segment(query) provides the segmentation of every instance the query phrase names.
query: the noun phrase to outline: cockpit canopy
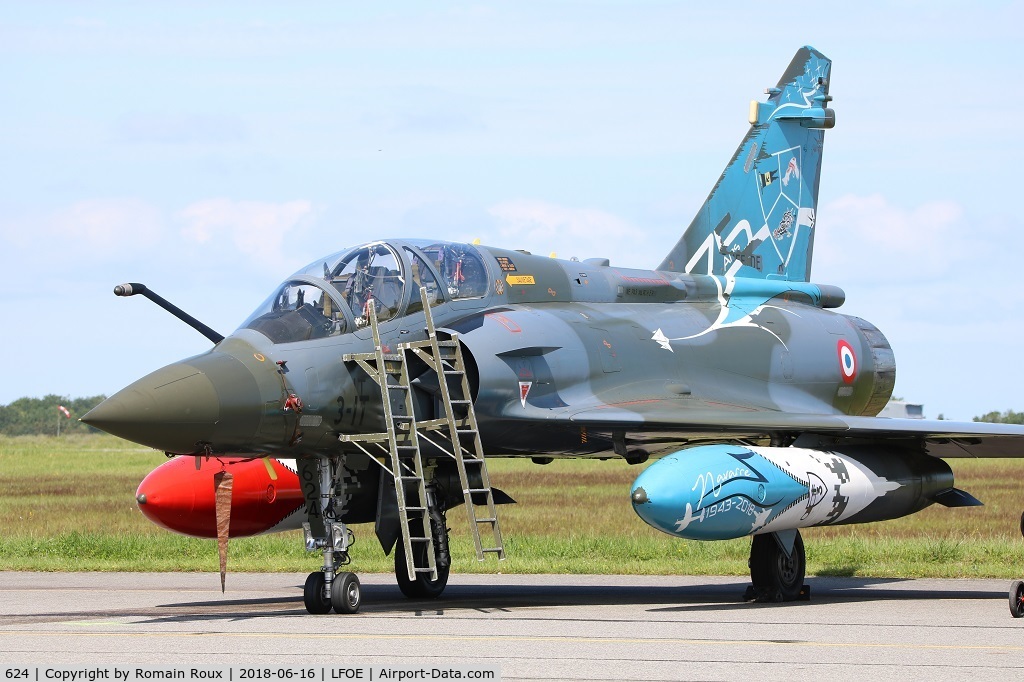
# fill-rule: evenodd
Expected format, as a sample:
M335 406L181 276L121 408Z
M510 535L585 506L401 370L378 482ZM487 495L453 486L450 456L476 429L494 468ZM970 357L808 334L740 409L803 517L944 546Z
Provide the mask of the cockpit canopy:
M379 323L423 310L419 289L425 289L427 304L433 307L450 301L485 297L488 292L488 275L480 252L470 244L417 240L387 241L375 242L344 250L313 262L290 277L242 324L242 328L252 329L266 335L273 343L292 343L344 334L368 325L371 306Z

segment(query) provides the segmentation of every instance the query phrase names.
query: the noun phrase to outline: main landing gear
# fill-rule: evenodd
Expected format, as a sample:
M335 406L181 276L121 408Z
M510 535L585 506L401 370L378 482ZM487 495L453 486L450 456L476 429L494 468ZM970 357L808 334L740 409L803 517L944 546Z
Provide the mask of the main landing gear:
M434 599L440 596L446 587L449 577L451 560L448 542L448 532L444 509L438 504L435 486L431 484L426 486L427 512L432 542L410 542L413 554L414 578L410 580L404 540L400 538L395 547L394 558L395 573L398 585L403 595L411 599ZM434 568L436 572L436 579L432 579L427 551L434 551ZM410 525L410 535L415 537L414 527L420 524L420 520L411 520Z
M450 566L446 564L436 563L437 579L432 581L427 573L417 573L415 580L410 580L408 576L405 550L400 542L395 548L395 572L398 585L403 595L411 599L433 599L439 597L446 587L449 576ZM426 559L422 556L424 552L422 546L414 549L414 554L418 555L413 562L418 566L426 566Z
M758 602L807 601L810 597L810 587L804 584L806 559L803 541L798 530L790 530L753 536L749 564L752 584L748 587L743 600Z
M1020 618L1024 617L1024 581L1018 580L1011 583L1009 594L1009 607L1011 615L1015 618ZM1024 535L1024 514L1022 514L1020 528L1023 537Z

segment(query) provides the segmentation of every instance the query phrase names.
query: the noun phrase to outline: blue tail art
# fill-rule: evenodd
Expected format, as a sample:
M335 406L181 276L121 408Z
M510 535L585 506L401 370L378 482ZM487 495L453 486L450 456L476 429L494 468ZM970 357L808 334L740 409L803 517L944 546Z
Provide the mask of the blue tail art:
M775 87L768 90L767 102L751 101L749 130L704 203L677 244L659 266L659 270L739 277L808 281L810 275L824 130L834 126L834 112L827 107L831 61L812 47L801 47Z

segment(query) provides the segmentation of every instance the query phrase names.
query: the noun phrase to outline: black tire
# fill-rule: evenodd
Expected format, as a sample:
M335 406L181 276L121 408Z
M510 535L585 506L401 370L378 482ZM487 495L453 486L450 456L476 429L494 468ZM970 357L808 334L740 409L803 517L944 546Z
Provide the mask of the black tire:
M1011 614L1014 618L1020 618L1024 617L1024 581L1018 580L1011 584L1009 592L1009 607Z
M324 574L321 572L314 572L309 575L305 581L303 597L304 602L307 612L311 614L320 615L329 613L332 605L331 600L324 596L325 582Z
M331 587L331 603L336 613L341 614L353 614L359 611L361 600L361 587L357 576L349 572L344 572L336 575Z
M756 535L752 540L750 560L751 578L755 591L769 601L771 595L776 595L782 601L794 601L800 597L805 576L806 562L805 551L801 536L798 531L791 556L787 557L772 534Z
M415 580L410 581L408 577L404 547L400 538L395 549L395 573L398 585L403 595L411 599L433 599L439 597L446 587L450 570L449 566L437 566L437 580L431 580L428 574L421 573L417 575ZM424 542L413 549L417 554L415 564L421 566L426 566L426 546Z

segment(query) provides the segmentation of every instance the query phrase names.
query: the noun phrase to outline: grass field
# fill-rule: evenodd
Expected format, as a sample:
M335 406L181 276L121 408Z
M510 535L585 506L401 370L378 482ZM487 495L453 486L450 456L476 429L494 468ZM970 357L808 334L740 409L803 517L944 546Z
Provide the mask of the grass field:
M216 542L183 537L153 526L137 509L133 495L142 477L165 460L162 454L107 436L0 438L0 570L217 571ZM499 508L508 560L476 562L460 508L449 513L456 572L747 575L748 539L723 542L681 541L653 530L634 515L628 497L631 483L642 469L617 461L562 461L539 467L527 460L492 460L489 464L492 481L520 503ZM908 518L874 524L804 529L809 575L912 577L1020 577L1024 572L1024 543L1019 532L1024 462L1011 460L952 460L958 486L987 503L981 508L950 509L934 506ZM231 541L229 563L230 571L311 571L319 567L320 557L304 552L300 534L290 533ZM360 572L391 572L392 560L382 554L371 525L355 526L354 569Z

